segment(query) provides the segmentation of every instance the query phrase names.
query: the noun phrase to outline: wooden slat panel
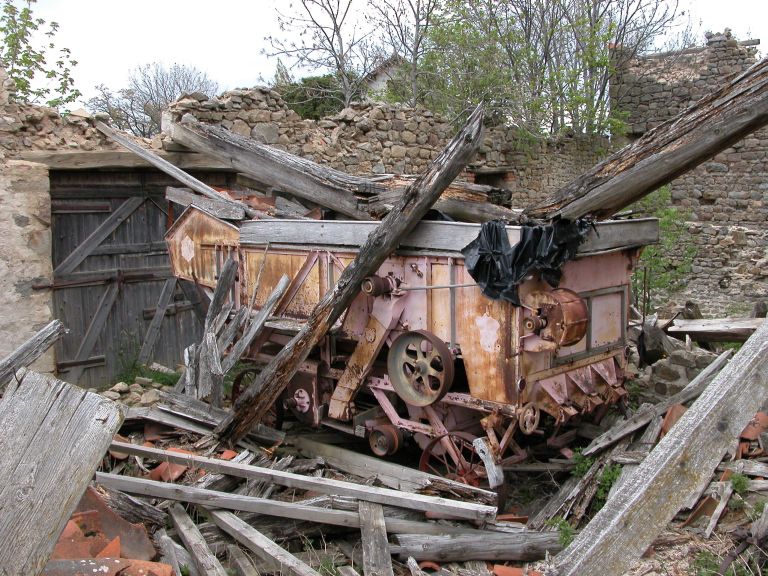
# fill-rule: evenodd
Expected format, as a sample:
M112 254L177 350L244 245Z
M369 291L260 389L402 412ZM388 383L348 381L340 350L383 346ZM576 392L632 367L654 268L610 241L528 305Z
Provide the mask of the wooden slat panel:
M167 308L173 295L176 285L177 279L174 277L165 281L157 306L154 316L148 328L140 351L138 357L138 362L144 364L149 363L155 343L159 334L163 319Z
M82 340L75 357L75 361L83 361L90 357L98 338L101 334L110 312L115 302L119 291L119 284L113 283L108 286L103 295L100 301ZM84 369L84 365L78 365L69 374L70 382L77 383Z

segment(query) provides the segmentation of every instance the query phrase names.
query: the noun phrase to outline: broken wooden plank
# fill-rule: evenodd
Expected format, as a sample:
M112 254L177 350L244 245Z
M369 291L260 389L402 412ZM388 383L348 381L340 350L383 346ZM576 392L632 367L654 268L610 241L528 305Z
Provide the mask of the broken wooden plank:
M359 292L364 279L375 272L398 245L401 238L417 225L443 190L459 173L481 145L483 130L483 111L479 106L472 114L465 126L421 177L410 186L399 203L370 235L353 261L345 268L333 289L329 290L313 310L302 329L275 357L262 371L252 385L242 393L233 407L231 415L218 426L214 434L225 443L235 441L245 435L253 424L261 420L278 398L312 350L325 336L328 331L347 309Z
M228 576L227 572L222 565L211 551L202 535L192 520L177 502L170 507L169 512L171 518L175 529L179 537L192 557L195 566L199 573L212 576Z
M0 361L0 394L2 394L4 388L18 370L31 364L44 353L60 338L67 332L60 320L53 320L6 357Z
M26 371L10 383L0 403L0 481L0 572L11 574L39 574L53 550L57 539L77 505L112 438L121 425L123 417L118 404L47 375Z
M361 525L363 564L364 574L374 574L378 576L394 576L384 518L384 513L381 505L368 502L359 501L359 513Z
M264 184L327 207L357 220L372 220L368 212L358 208L358 202L354 195L359 186L369 185L367 179L351 175L319 165L311 161L240 136L219 126L203 124L186 114L181 123L172 122L162 128L172 139L192 149L223 161L235 169Z
M760 326L764 322L764 318L748 318L694 319L690 320L675 318L672 324L665 329L668 334L682 339L687 335L696 342L743 342L753 334Z
M554 554L562 549L557 532L542 532L527 531L515 533L485 533L477 536L455 535L440 535L434 536L426 535L396 534L394 538L397 544L391 546L392 554L402 559L412 557L418 560L428 560L440 562L475 560L502 561L528 561L544 559L547 553Z
M539 204L526 210L525 215L534 218L561 218L571 220L589 215L599 218L609 217L647 194L687 172L752 132L768 124L768 59L763 59L735 78L722 88L709 94L676 116L650 130L637 140L602 162Z
M193 177L155 153L138 145L128 137L120 134L102 122L96 122L95 127L109 138L132 152L153 166L164 172L191 189L211 199L241 208L250 218L258 215L253 209L223 196L207 185Z
M166 190L165 196L168 201L184 206L192 205L203 210L216 218L232 220L243 220L245 217L245 212L243 207L220 201L221 200L207 197L202 197L185 188L178 188L168 186Z
M259 572L248 557L245 554L237 545L229 545L227 548L227 552L230 568L234 570L235 576L260 576Z
M209 458L120 442L112 442L112 450L120 452L191 467L198 467L215 472L227 474L247 479L265 481L283 486L339 496L346 496L381 504L389 504L420 511L443 514L474 520L487 520L495 517L496 509L491 506L405 492L325 478L318 478L267 468Z
M360 528L360 523L358 513L339 510L318 508L295 503L272 500L197 488L193 487L150 480L97 472L95 476L97 483L107 487L138 495L150 496L192 503L208 507L263 514L297 520L307 520L320 523L351 528ZM456 528L440 524L393 518L386 518L387 532L426 534L436 534L469 532L474 533L479 532L470 528Z
M318 572L313 569L254 528L230 512L215 510L206 510L214 523L238 542L249 549L266 562L268 566L281 574L287 574L295 576L319 576Z
M164 319L166 310L174 293L177 281L175 276L166 280L161 291L156 309L153 317L148 328L138 356L137 361L142 364L146 364L151 360L151 356Z
M656 417L663 414L673 405L687 402L700 395L717 373L726 363L732 351L725 351L708 366L681 391L662 402L653 406L650 410L638 413L626 420L621 422L591 442L589 446L581 453L587 456L594 454L616 442L649 423Z
M351 451L338 446L322 443L306 436L291 438L292 443L302 454L323 458L327 464L337 469L371 481L374 480L394 489L410 492L416 492L425 489L433 489L446 491L482 504L497 505L497 496L494 492L475 487L456 481L443 478L381 459Z
M686 502L690 494L706 484L726 451L760 407L768 390L768 322L751 337L671 430L657 445L622 487L606 504L566 550L554 559L561 576L574 576L578 574L604 574L608 576L623 574L634 560L640 556Z

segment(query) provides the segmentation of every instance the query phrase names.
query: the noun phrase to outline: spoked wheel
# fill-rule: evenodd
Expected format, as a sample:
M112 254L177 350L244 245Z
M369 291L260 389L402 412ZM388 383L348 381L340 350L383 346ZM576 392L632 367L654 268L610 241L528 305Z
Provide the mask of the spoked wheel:
M423 452L419 464L419 470L477 487L483 483L487 476L484 464L475 450L473 444L474 436L466 432L456 431L433 439L428 443Z
M233 380L231 396L232 404L234 404L241 393L251 386L259 375L260 370L255 368L245 368L237 374ZM280 430L284 419L284 409L281 401L277 400L269 410L262 420L261 423L276 430Z
M411 331L400 335L391 345L387 359L388 375L396 392L406 403L420 407L428 406L440 400L450 389L454 375L453 355L443 341L432 333L425 331Z

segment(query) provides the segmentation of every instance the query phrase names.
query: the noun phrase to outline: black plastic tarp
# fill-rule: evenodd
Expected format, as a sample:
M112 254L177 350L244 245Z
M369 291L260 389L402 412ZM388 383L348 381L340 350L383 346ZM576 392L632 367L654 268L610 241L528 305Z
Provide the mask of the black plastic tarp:
M521 226L521 240L511 247L504 222L500 221L485 222L482 226L478 237L462 249L467 270L480 287L484 295L493 299L503 299L519 306L518 286L531 272L540 272L542 278L553 287L558 286L561 276L560 267L566 262L574 258L580 245L592 225L584 220L569 221L559 220L547 225Z

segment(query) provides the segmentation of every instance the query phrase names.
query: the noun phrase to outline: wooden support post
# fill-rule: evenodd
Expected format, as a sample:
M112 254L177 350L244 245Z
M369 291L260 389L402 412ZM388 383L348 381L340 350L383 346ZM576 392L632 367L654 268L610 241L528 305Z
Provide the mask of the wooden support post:
M768 391L768 323L764 323L744 345L676 424L566 550L554 559L560 576L572 576L586 574L621 575L628 569L631 562L640 556L686 502L691 492L695 493L706 485L723 456L762 404Z
M0 403L0 446L2 450L0 467L0 574L39 574L55 546L58 537L87 487L112 438L122 424L123 416L117 404L104 398L48 376L27 371L9 385Z
M639 139L602 162L563 188L540 204L525 211L528 217L573 219L589 215L602 218L610 216L647 194L687 172L752 132L768 124L768 59L763 59L719 90L709 94L676 116L648 131Z
M169 510L172 521L177 533L192 557L193 561L199 574L210 576L228 576L227 572L222 565L211 551L202 535L192 520L179 504L173 504Z
M163 286L154 315L147 330L142 346L137 359L139 363L146 364L150 362L153 349L160 331L165 314L176 287L177 279L173 277L166 280Z
M0 394L2 394L4 388L14 375L19 368L29 366L59 339L63 336L66 330L60 320L53 320L25 342L5 358L0 361Z
M230 512L215 510L207 510L214 523L238 542L252 551L280 574L296 576L319 576L318 572L291 554L254 528Z
M393 576L393 569L385 525L383 509L381 505L367 502L359 501L359 511L361 526L363 562L363 567L365 575L372 574L379 576Z
M363 280L377 270L407 232L412 229L425 214L443 190L460 172L475 153L482 141L483 127L483 109L479 107L473 113L465 126L427 170L407 190L399 203L370 235L354 260L342 273L336 285L318 304L298 334L276 356L264 369L254 383L237 400L230 416L221 423L215 432L219 439L231 443L245 435L253 424L260 421L288 384L300 366L358 294Z

